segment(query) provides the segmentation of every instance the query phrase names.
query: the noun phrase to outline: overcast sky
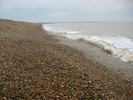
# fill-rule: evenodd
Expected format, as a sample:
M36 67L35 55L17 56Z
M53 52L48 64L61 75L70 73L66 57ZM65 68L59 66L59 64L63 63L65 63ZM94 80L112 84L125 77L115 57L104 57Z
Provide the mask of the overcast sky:
M70 21L68 22L75 21L133 21L133 0L0 0L0 18L6 19L10 19L24 21L43 22L61 22Z

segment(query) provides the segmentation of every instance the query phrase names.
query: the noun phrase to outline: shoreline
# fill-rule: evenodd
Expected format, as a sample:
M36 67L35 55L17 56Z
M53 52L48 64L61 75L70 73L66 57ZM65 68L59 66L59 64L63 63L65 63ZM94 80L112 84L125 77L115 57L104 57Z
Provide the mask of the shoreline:
M73 48L75 48L84 53L84 55L86 58L91 60L102 65L103 66L105 66L111 70L115 71L116 73L120 75L124 78L129 81L133 81L133 69L132 65L133 67L133 62L125 62L114 56L101 48L94 45L92 45L88 43L86 43L82 41L70 39L59 35L57 35L48 31L47 32L47 33L54 36L54 38L60 40L59 43L59 44L63 44Z
M69 40L68 38L68 40L63 38L63 39L57 37L57 39L60 39L61 40L60 43L66 45L71 46L69 47L75 48L83 52L84 52L85 57L86 57L91 60L109 68L110 69L115 71L116 73L121 75L121 76L129 81L133 81L133 73L132 75L133 71L133 64L131 61L130 63L128 62L121 61L120 59L115 57L111 54L107 52L101 48L95 46L87 43L85 43L81 41L75 40L77 41L73 40Z
M54 36L49 34L44 30L40 24L21 22L12 21L0 20L0 99L72 99L76 100L81 99L113 99L117 100L126 99L133 99L133 89L132 85L133 83L124 79L114 71L92 60L85 57L83 52L79 50L66 45L60 44L61 41Z
M89 23L85 24L85 23L65 23L63 24L58 23L54 24L42 24L47 31L57 34L62 36L62 35L67 38L81 41L86 42L86 43L94 45L101 48L111 54L125 62L133 62L133 41L132 43L133 37L128 33L132 33L133 31L131 26L133 26L133 23L120 23L122 24L114 23L111 24L107 23L99 23L101 24L94 23L96 24ZM127 34L125 34L126 32Z

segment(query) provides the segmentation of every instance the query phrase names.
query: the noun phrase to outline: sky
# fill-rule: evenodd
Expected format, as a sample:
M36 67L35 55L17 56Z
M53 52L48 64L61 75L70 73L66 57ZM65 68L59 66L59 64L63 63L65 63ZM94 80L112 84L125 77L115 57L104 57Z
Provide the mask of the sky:
M3 19L9 19L22 21L35 22L70 22L91 21L115 21L119 22L128 21L133 21L133 0L0 0L0 18Z

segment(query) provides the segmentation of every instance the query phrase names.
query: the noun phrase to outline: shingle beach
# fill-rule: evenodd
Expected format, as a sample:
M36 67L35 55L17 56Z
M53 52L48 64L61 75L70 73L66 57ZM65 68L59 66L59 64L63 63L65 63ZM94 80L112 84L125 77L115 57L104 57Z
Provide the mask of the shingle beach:
M62 44L57 43L61 40L56 39L51 35L43 29L41 24L37 23L20 22L0 19L0 100L29 100L33 99L42 100L133 100L133 82L126 80L112 70L108 69L107 67L86 58L82 52L78 50Z

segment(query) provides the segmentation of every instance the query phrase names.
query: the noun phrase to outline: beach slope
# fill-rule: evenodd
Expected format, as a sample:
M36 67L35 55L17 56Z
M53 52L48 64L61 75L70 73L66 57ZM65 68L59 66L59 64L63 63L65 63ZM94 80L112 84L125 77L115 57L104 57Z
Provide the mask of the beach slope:
M109 69L105 66L99 64L94 61L87 59L82 52L75 49L62 44L58 44L59 40L55 39L54 36L50 35L43 29L41 24L35 23L19 22L8 20L4 20L0 19L0 99L2 100L11 99L15 100L16 99L42 99L51 100L56 99L60 100L61 99L66 100L70 99L74 100L78 100L91 99L89 100L100 99L125 100L129 100L133 99L133 82L130 82L124 79L119 75L112 70Z

